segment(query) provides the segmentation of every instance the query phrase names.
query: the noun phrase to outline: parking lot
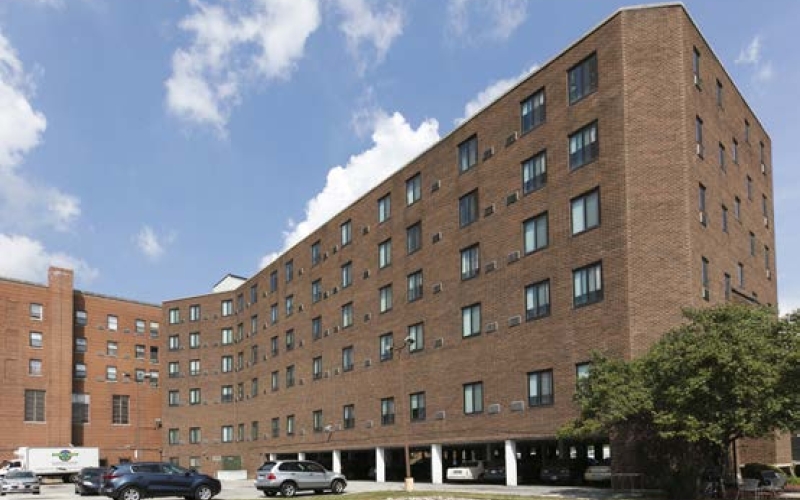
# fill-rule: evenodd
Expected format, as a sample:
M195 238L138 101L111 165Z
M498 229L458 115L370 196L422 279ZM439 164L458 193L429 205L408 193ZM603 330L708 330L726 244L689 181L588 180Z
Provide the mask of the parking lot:
M540 497L544 496L580 499L591 499L602 500L614 497L614 493L619 493L606 488L590 488L563 486L528 486L508 487L500 485L476 484L445 484L435 485L428 483L419 483L414 486L423 498L426 492L434 491L451 493L466 492L486 494L518 495L522 497ZM229 480L223 482L222 492L215 498L221 500L246 500L265 499L263 495L254 488L252 480ZM15 495L14 498L44 500L69 498L74 500L80 497L75 495L73 484L53 483L42 484L41 496ZM350 481L344 495L351 493L376 491L403 492L403 484L399 482L378 483L370 481ZM298 498L314 496L309 493L298 493ZM633 497L637 495L629 495L625 497ZM324 495L333 498L331 494Z

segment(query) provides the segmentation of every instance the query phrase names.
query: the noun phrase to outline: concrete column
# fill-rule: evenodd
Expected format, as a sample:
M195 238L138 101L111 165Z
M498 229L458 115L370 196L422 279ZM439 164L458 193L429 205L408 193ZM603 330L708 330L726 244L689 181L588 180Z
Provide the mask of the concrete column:
M385 449L382 447L377 447L375 450L375 481L381 483L385 482Z
M277 459L277 454L275 453L269 453L269 460L272 461L276 461Z
M505 440L505 459L506 481L506 486L517 486L517 477L516 442L513 440Z
M333 472L340 473L341 473L341 450L333 450L332 455L332 464Z
M306 456L304 452L298 452L298 460L305 460L306 458Z
M431 447L431 476L433 484L443 484L442 448L442 444L433 444Z

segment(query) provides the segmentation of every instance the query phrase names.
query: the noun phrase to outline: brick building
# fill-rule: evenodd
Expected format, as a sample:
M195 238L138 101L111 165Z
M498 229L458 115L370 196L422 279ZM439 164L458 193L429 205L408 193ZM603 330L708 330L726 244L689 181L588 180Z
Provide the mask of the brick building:
M681 4L620 10L257 274L225 291L164 303L169 378L165 382L165 457L213 471L235 463L252 472L266 456L298 455L317 458L356 477L370 475L369 464L378 478L402 476L404 443L435 481L441 481L443 467L469 458L500 459L517 456L525 469L559 456L600 458L609 452L607 443L556 443L556 429L577 413L571 397L593 349L627 358L642 354L660 335L681 321L680 308L736 300L776 305L771 140ZM743 449L747 459L774 463L790 461L788 439Z
M161 313L160 306L84 292L73 288L73 271L50 267L47 285L0 278L0 325L3 348L0 352L3 388L0 407L0 459L12 458L15 449L22 446L99 446L101 462L110 463L139 458L159 459L161 455L161 399L158 385L160 347L159 328Z

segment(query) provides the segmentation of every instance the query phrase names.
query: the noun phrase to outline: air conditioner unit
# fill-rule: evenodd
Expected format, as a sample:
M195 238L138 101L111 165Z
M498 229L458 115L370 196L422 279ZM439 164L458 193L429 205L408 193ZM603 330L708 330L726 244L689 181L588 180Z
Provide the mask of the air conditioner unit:
M370 320L371 319L371 315L370 313L366 313L364 316L364 321L366 322Z
M446 414L444 410L440 411L437 411L434 416L434 419L437 420L444 420L446 416Z
M444 339L442 338L437 338L434 342L434 348L439 348L443 347Z
M520 251L515 251L510 253L509 252L507 259L509 264L517 261L520 259Z
M489 414L496 414L500 413L501 409L501 405L499 404L490 404L487 409Z
M508 206L517 202L519 198L519 195L517 191L516 191L508 195L507 196L506 201L506 205Z
M498 322L489 322L486 326L486 331L487 333L491 333L496 331L498 326L497 323Z
M490 147L485 150L483 156L483 161L486 161L491 158L494 154L494 147Z
M371 359L366 359L364 362L364 366L366 367L370 367L371 365Z
M362 234L365 235L369 233L370 229L369 225L366 225L362 227Z
M495 205L493 204L491 204L484 209L484 217L487 217L491 215L495 212Z
M439 190L441 186L441 182L440 180L436 180L436 181L432 183L431 190L431 192L435 192Z
M508 323L509 327L512 327L517 326L521 324L521 316L519 315L515 315L517 316L513 316L508 319Z
M513 411L523 411L525 407L525 405L524 401L520 401L519 400L515 401L510 402L510 410Z
M485 267L486 272L491 272L497 269L497 265L496 261L490 261Z
M515 143L518 137L518 135L517 131L515 131L507 137L505 142L505 146L508 147L514 143Z
M433 285L433 294L440 293L442 289L442 283L440 282L438 282Z
M433 235L432 240L433 243L436 243L440 241L442 237L442 233L440 232L438 232Z

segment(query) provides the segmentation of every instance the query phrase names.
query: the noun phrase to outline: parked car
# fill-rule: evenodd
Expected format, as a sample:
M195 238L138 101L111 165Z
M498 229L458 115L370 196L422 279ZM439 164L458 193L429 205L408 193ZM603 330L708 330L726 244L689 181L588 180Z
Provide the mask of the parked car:
M116 465L109 468L104 474L101 493L116 500L138 500L149 497L169 497L174 496L197 500L209 500L221 492L221 484L219 480L191 469L186 469L170 463L152 462L137 462Z
M574 483L579 482L582 476L576 464L568 460L563 460L549 463L542 466L540 474L540 479L545 482L562 483Z
M326 469L321 465L313 461L297 460L267 461L258 469L254 486L268 497L274 496L278 493L285 497L293 497L298 491L311 490L318 494L330 489L334 494L342 494L347 486L346 478L343 474L330 471Z
M34 472L25 470L15 469L7 472L0 483L0 495L5 495L11 493L25 493L40 494L40 481Z
M454 481L476 481L484 479L485 469L484 461L477 460L479 461L466 461L458 466L448 468L446 474L447 480Z
M484 475L484 480L489 482L506 484L506 476L507 476L505 463L500 462L498 463L487 464ZM521 478L521 472L518 463L517 470L517 483Z
M75 485L75 494L83 496L81 495L99 494L102 486L103 479L106 469L98 467L87 467L82 469L77 475L74 481Z
M783 473L773 469L769 469L760 471L761 481L763 484L765 489L772 492L778 492L784 489L788 479Z

